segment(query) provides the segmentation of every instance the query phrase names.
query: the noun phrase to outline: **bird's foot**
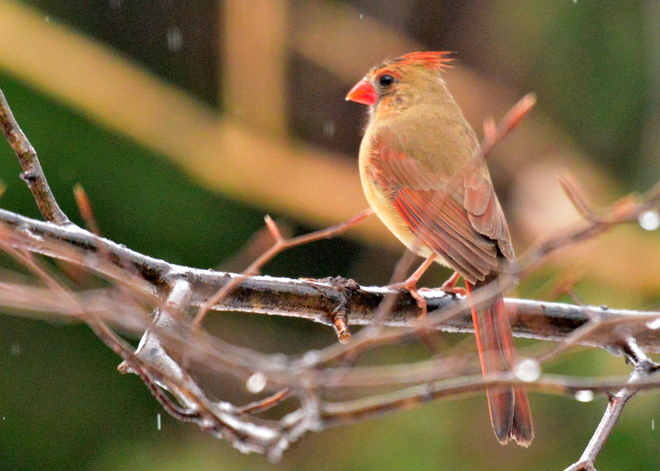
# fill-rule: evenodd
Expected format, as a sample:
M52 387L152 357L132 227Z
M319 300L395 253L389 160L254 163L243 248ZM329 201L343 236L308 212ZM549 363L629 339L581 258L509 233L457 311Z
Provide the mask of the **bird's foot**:
M443 284L440 288L443 292L461 296L466 296L467 292L465 288L460 287L456 286L456 284L461 276L458 272L454 272Z
M416 285L418 279L409 279L403 282L387 286L387 288L397 291L407 291L416 301L417 305L422 311L419 318L425 317L427 313L427 304L426 300L423 295L420 294L419 290Z

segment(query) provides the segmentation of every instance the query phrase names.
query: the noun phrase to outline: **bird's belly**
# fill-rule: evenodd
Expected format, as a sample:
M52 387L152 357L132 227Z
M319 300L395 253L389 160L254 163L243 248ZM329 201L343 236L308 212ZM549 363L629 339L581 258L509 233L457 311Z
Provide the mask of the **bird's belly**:
M392 233L411 251L423 257L429 257L433 252L426 244L416 236L397 210L393 203L393 198L366 174L366 172L362 172L361 177L363 189L366 198L371 207L379 218Z

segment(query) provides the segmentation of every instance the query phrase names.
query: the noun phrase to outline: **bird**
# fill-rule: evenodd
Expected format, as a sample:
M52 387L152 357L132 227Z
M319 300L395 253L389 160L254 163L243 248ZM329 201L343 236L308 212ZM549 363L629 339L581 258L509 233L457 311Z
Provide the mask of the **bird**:
M494 189L478 139L447 87L442 75L453 59L448 52L423 51L410 53L375 66L347 94L346 99L368 106L368 120L359 150L359 172L364 193L370 206L387 228L410 250L425 258L428 266L434 261L454 269L455 274L450 280L463 277L469 298L476 290L487 289L488 300L470 306L483 376L510 372L517 362L510 322L501 293L501 273L514 271L515 255L506 219ZM497 385L486 389L491 421L497 439L502 444L512 441L526 447L532 443L534 433L530 406L525 388L512 385Z

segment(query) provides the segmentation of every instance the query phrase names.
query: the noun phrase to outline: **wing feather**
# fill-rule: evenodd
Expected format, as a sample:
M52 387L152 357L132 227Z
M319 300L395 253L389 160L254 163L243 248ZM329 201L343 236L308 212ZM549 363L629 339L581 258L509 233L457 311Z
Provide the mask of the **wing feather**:
M501 269L502 257L511 261L514 257L507 225L484 163L476 168L462 170L453 174L432 169L388 144L382 137L376 137L373 141L370 163L376 182L389 197L396 210L418 238L421 244L428 247L439 255L468 281L473 283Z

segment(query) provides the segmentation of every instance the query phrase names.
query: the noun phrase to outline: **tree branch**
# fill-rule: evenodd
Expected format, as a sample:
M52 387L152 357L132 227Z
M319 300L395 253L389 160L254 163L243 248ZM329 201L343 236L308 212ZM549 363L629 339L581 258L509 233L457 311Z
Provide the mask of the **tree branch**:
M568 467L565 471L595 471L594 462L613 430L626 404L640 389L634 386L650 382L652 376L660 369L660 365L650 360L639 348L634 338L629 338L621 343L621 347L629 361L634 367L626 386L620 389L617 393L610 396L606 410L600 423L583 453L579 461Z
M2 91L0 89L0 126L5 137L14 151L23 170L21 177L25 182L33 195L40 211L45 220L60 225L70 224L69 220L57 203L48 184L35 150L17 123Z
M243 279L230 293L214 306L214 310L243 312L301 318L332 326L332 311L339 306L343 307L349 325L368 325L374 322L374 313L386 294L391 293L388 289L377 287L362 287L353 282L337 280L300 280L262 276L249 276L191 268L173 264L141 254L75 226L60 226L35 220L0 209L0 223L5 227L2 235L6 244L96 270L102 275L115 279L125 275L127 271L145 282L140 289L147 295L155 294L162 299L167 295L176 280L183 279L190 283L192 293L191 302L193 306L201 306L226 285L237 278ZM615 341L611 336L611 326L618 323L634 329L640 347L660 353L660 330L648 329L646 324L660 317L660 312L642 312L529 300L505 299L506 305L517 317L512 329L517 336L542 340L562 341L596 317L603 326L610 326L577 341L582 345L607 347ZM459 297L436 290L421 291L427 301L429 312L452 309L458 309L457 315L446 319L436 327L441 330L453 332L473 332L468 306ZM382 321L383 325L398 327L414 327L419 311L415 300L407 292L402 292ZM90 266L89 255L98 254L101 246L103 258L109 263Z

